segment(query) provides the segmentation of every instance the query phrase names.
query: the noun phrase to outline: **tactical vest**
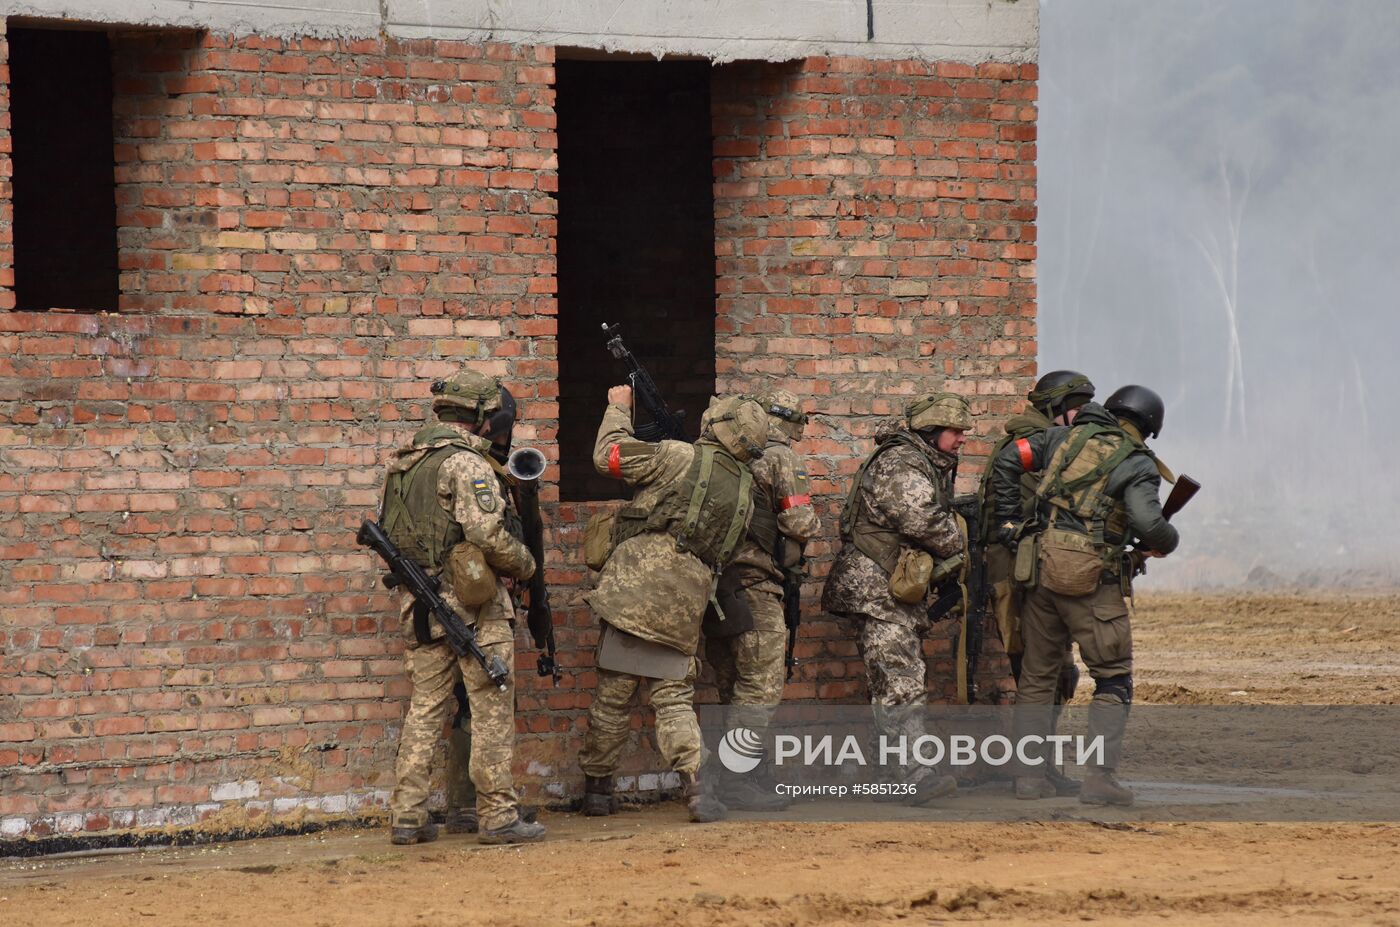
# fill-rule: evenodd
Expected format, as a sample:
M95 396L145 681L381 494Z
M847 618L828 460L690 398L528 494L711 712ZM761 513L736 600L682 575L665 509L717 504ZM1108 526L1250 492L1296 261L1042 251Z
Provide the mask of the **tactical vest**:
M1080 520L1103 560L1106 569L1117 574L1126 542L1127 517L1126 508L1121 500L1116 500L1105 491L1113 470L1134 453L1149 451L1124 431L1116 427L1092 424L1074 428L1052 456L1036 489L1035 497L1049 504L1052 510L1045 529L1055 528L1060 516L1067 513Z
M630 504L618 511L613 536L614 547L633 537L650 532L663 532L675 537L677 549L695 556L717 573L731 562L744 536L746 525L754 511L753 479L749 469L720 447L707 443L696 444L692 462L684 478L673 483L649 510Z
M391 473L386 480L381 507L381 525L392 542L404 553L430 573L436 573L442 569L447 551L465 539L461 527L440 504L437 489L441 466L450 457L463 451L478 453L452 428L441 424L425 427L413 436L413 446L425 447L444 439L448 442L429 451L404 471Z
M778 524L777 501L768 487L754 480L753 491L754 508L748 531L749 538L777 564L781 559L780 543L781 537ZM770 441L768 447L781 446Z
M897 433L883 441L865 461L857 472L843 509L840 524L840 536L877 564L888 574L892 574L898 562L900 551L900 535L897 531L879 526L872 521L863 503L863 490L866 473L875 460L886 451L897 446L907 446L917 451L918 469L934 486L938 504L948 504L944 486L927 454L926 446L912 437Z

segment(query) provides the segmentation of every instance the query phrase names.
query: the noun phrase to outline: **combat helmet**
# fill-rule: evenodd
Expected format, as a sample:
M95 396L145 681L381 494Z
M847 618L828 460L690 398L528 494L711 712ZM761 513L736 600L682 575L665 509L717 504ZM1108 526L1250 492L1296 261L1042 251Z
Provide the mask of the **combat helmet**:
M430 388L433 395L432 407L440 419L475 424L480 424L502 408L502 387L497 379L469 369L464 369L446 379L434 382Z
M1043 375L1026 397L1033 407L1052 419L1091 400L1095 394L1095 387L1086 375L1073 370L1056 370Z
M759 396L758 401L777 429L786 436L794 440L800 439L808 417L801 409L801 402L795 394L781 389L769 389Z
M761 457L766 443L768 420L762 406L750 397L737 395L712 400L703 420L704 430L701 437L713 439L738 460L744 463Z
M1165 410L1164 402L1160 395L1150 388L1138 385L1127 385L1114 392L1104 403L1104 408L1115 417L1127 419L1138 427L1144 435L1149 435L1154 438L1158 436L1163 425Z
M965 431L970 430L972 426L970 409L966 399L957 394L949 392L932 392L913 399L905 408L905 417L908 427L914 431L924 431L936 428L947 428Z

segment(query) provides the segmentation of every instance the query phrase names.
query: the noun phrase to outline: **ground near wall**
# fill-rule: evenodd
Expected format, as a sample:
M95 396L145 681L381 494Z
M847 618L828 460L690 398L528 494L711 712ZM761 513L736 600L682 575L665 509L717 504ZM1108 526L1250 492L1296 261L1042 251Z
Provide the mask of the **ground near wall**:
M1400 924L1400 826L1388 824L1096 824L1088 820L1011 824L762 824L686 825L678 805L626 813L603 822L567 815L546 815L553 836L546 844L524 848L483 848L461 836L414 848L391 848L382 830L344 832L124 856L0 863L0 923L22 925L251 922L282 925L565 924L809 925L883 922L1108 923L1273 924L1286 917L1305 922ZM1400 695L1400 596L1157 596L1140 598L1136 619L1142 699L1150 702L1332 704L1394 703Z

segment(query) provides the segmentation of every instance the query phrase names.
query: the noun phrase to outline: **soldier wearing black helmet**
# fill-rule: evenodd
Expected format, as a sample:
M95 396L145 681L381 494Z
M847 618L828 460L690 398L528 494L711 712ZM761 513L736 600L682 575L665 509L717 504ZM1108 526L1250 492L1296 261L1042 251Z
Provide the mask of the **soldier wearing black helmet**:
M994 460L991 488L999 541L1017 547L1017 578L1027 586L1021 615L1024 651L1016 721L1018 739L1051 733L1054 693L1065 648L1072 639L1096 684L1089 715L1090 737L1103 736L1103 761L1091 767L1080 794L1081 803L1131 805L1134 796L1113 775L1121 757L1123 735L1132 694L1132 642L1127 595L1131 590L1131 551L1144 556L1164 556L1175 549L1180 538L1163 516L1158 496L1162 478L1174 479L1143 441L1160 433L1164 415L1162 399L1147 387L1129 386L1118 390L1101 406L1091 402L1080 406L1071 426L1061 426L1010 442ZM1031 799L1054 795L1042 763L1030 763L1017 770L1016 797ZM1027 519L1019 486L1024 473L1041 473L1033 494L1033 511Z
M992 487L993 467L988 467L984 472L979 492L981 512L980 527L994 614L1000 635L1011 663L1014 679L1020 684L1023 652L1020 612L1022 589L1013 584L1011 551L1005 546L994 542L998 524L994 511ZM993 461L1012 442L1044 432L1054 426L1072 424L1081 406L1093 399L1095 388L1087 376L1073 370L1057 370L1042 375L1027 396L1030 407L1007 421L1004 435L994 447L988 459ZM1079 674L1070 645L1065 647L1055 691L1055 704L1060 705L1071 699L1078 685ZM1019 479L1023 518L1032 514L1034 493L1040 475L1034 472L1024 472ZM1079 782L1067 777L1054 765L1047 768L1050 780L1058 795L1078 794Z

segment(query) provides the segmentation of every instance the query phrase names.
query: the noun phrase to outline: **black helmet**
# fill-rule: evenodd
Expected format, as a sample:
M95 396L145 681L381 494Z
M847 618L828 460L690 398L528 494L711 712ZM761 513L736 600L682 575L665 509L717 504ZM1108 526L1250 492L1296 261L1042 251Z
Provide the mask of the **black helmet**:
M1095 393L1094 386L1084 374L1070 370L1058 370L1044 374L1027 397L1033 407L1040 410L1051 419L1092 399Z
M1104 408L1116 417L1128 419L1138 426L1145 436L1158 437L1163 424L1165 409L1164 402L1158 393L1149 388L1138 385L1128 385L1117 390L1104 402Z
M499 392L499 407L488 416L488 428L485 436L492 442L491 455L503 464L508 459L511 449L512 433L517 414L517 405L515 399L505 386L501 384Z

